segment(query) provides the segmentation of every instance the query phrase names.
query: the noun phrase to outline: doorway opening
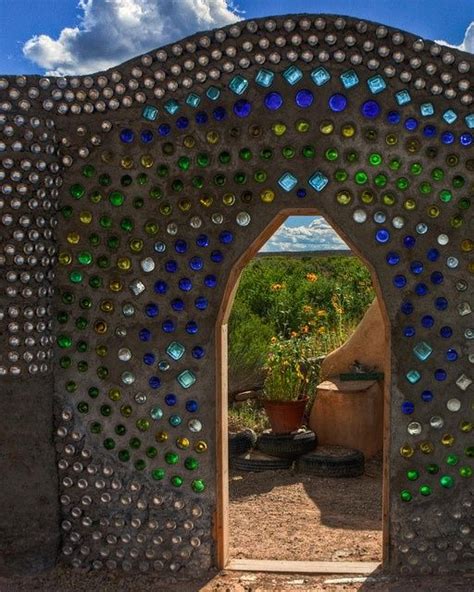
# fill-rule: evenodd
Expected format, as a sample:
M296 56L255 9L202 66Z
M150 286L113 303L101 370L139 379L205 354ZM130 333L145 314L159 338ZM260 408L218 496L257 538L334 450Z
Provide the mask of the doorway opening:
M217 541L221 568L250 570L325 573L371 573L386 560L388 500L388 403L389 359L388 326L376 277L353 249L345 252L338 248L318 253L318 246L299 254L276 253L269 256L258 251L293 212L286 211L277 216L235 265L229 280L217 330L219 402L218 441L219 488L218 492ZM264 379L268 372L267 356L281 345L293 347L304 342L317 376L302 425L298 432L304 440L315 432L314 446L303 455L282 461L281 451L276 453L277 461L269 470L259 470L275 453L261 444L273 433L260 399L269 388ZM349 448L363 448L365 464L354 479L349 473L338 477L305 469L306 455L339 454ZM366 329L358 322L378 322L378 338L383 340L371 352L360 349ZM229 433L253 430L259 439L243 450L232 436L229 449ZM332 228L319 218L313 225L330 232ZM361 416L364 395L367 399L365 418Z

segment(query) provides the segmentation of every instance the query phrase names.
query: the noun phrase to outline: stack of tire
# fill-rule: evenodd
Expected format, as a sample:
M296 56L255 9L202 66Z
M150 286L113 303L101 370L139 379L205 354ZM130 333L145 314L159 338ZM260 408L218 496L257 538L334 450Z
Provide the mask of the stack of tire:
M317 446L317 436L313 431L304 429L288 434L274 434L269 429L258 436L251 430L246 430L229 436L229 459L231 468L240 471L250 471L254 472L295 468L296 471L321 477L355 477L364 474L364 455L360 451L339 446Z

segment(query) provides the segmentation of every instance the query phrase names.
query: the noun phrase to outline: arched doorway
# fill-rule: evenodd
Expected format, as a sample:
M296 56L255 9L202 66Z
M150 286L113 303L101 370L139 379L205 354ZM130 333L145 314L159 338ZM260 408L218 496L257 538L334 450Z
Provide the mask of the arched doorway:
M318 209L283 209L263 230L236 262L229 274L216 325L216 352L217 450L217 472L218 476L216 530L216 541L218 553L218 565L222 568L242 570L329 573L371 573L380 565L376 562L332 562L307 559L299 561L241 559L229 559L229 458L227 446L228 420L228 358L227 354L228 342L228 322L242 271L255 256L261 248L289 216L302 215L319 215ZM390 453L389 448L390 426L390 374L386 373L384 385L384 445L383 488L382 492L383 508L383 543L382 547L383 557L382 565L388 565L389 517L389 471ZM385 323L383 330L387 338L385 346L385 368L390 369L391 354L390 341L390 325L383 301L382 291L375 271L372 267L371 272L373 285L380 302ZM361 255L348 236L336 226L333 226L351 247L355 255Z

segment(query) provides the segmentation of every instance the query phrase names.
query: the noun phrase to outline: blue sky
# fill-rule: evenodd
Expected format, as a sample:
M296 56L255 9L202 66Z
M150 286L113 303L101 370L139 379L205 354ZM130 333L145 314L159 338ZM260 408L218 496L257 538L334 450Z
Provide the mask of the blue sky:
M130 58L195 32L229 24L239 18L254 18L271 15L308 12L349 15L379 22L408 31L425 38L444 41L449 44L474 53L474 0L340 0L198 0L90 0L0 0L0 74L83 74L109 68ZM339 248L342 242L330 229L325 221L311 217L291 218L265 248L301 250L312 248Z
M364 0L290 0L233 0L232 4L243 18L266 16L272 14L282 14L304 12L341 14L365 18L410 31L424 38L444 40L453 45L460 45L463 41L466 30L470 23L474 21L474 0ZM42 73L46 70L23 55L23 47L28 40L40 35L47 35L56 40L63 29L77 27L85 11L79 6L80 0L0 0L0 72L5 74L26 73ZM161 5L164 12L176 10L176 6L188 4L188 0L109 0L110 4L122 2L124 6L143 1ZM203 28L193 25L196 20L192 10L189 10L189 32ZM226 4L224 0L209 0L210 4ZM151 39L152 47L159 45L159 40ZM93 4L97 5L107 0L93 0ZM92 0L82 0L85 5Z

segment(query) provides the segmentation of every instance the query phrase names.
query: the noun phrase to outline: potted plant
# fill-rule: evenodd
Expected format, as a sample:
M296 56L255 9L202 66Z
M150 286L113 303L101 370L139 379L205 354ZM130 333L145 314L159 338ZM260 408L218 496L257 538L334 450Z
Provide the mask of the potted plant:
M314 337L308 334L300 334L292 333L289 338L272 338L269 352L265 367L266 373L263 390L263 405L274 433L289 433L296 430L302 425L306 406L309 399L309 395L315 392L319 377L318 365L314 358Z

